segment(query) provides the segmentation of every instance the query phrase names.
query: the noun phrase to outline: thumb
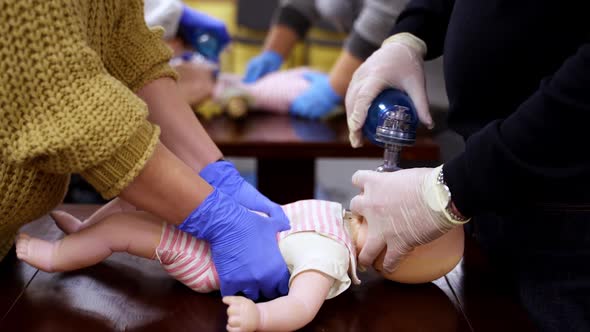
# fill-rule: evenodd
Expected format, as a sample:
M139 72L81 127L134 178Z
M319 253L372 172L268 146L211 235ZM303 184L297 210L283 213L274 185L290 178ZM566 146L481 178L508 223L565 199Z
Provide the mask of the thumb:
M303 77L308 81L312 83L321 79L323 79L324 75L324 74L308 71L303 74Z
M366 184L373 178L375 171L367 170L359 170L354 173L352 179L352 184L356 187L362 190L363 190Z
M404 87L407 94L408 94L415 106L417 111L419 120L429 129L433 129L434 125L429 109L429 103L426 91L425 82L424 77L420 77L415 79Z
M287 216L281 207L277 205L277 208L273 208L270 214L269 215L271 220L275 226L277 232L285 231L291 229L290 221L289 220Z

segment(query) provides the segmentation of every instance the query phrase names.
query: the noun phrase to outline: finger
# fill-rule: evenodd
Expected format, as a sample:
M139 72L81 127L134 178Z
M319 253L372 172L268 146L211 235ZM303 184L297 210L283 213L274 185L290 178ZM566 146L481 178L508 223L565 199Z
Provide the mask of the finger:
M79 219L66 212L58 210L56 210L51 212L50 211L50 215L54 221L74 221L81 222Z
M291 229L290 221L284 211L279 206L279 209L275 211L270 219L271 219L271 221L275 227L275 231L278 232L285 231Z
M262 72L262 67L256 64L256 63L252 63L248 65L244 79L243 78L244 83L253 83L261 76ZM251 61L256 61L256 59L255 59Z
M347 90L345 94L345 107L347 115L348 116L351 114L354 106L354 102L356 101L356 97L363 84L362 76L364 78L364 71L362 65L358 70L354 72L351 81Z
M312 82L321 77L321 74L316 73L312 72L305 72L303 75L303 76L307 81Z
M241 291L240 286L239 284L230 282L226 282L221 284L220 291L223 297L224 296L229 296L234 295Z
M429 109L429 103L426 91L424 77L416 79L422 81L415 81L407 85L405 90L413 102L417 112L419 120L427 127L431 130L434 126L434 125Z
M222 298L222 302L227 305L230 306L236 303L238 303L237 302L239 298L238 296L223 296Z
M271 215L273 210L277 204L273 202L261 193L251 185L249 183L245 182L243 186L245 189L242 194L246 194L249 196L253 196L252 199L244 200L244 206L249 209L255 211L262 212L269 216Z
M391 273L395 271L401 261L401 258L405 256L411 250L405 247L397 248L392 246L388 246L383 262L383 270L387 273Z
M386 246L385 242L381 239L368 238L360 252L358 258L360 265L367 266L371 266L377 257Z
M374 177L376 172L371 170L358 170L353 174L352 179L352 184L356 187L362 190L363 190L367 183Z
M348 126L350 131L354 131L361 130L366 120L368 110L371 104L378 94L386 88L390 86L385 81L373 78L367 78L363 83L363 85L359 90L355 98L351 115L348 118Z
M288 282L290 277L289 272L286 266L283 266L282 270L276 275L280 276L280 279L275 279L276 282L269 283L267 287L262 286L261 292L264 297L268 299L273 299L281 296L288 293ZM287 284L287 287L285 287L285 280Z
M365 199L363 194L359 194L351 199L350 206L350 211L359 215L363 215L364 213Z
M241 327L237 326L239 327L233 327L228 324L227 326L226 324L226 328L228 332L242 332Z
M235 315L233 316L229 316L228 319L228 324L230 327L239 328L241 325L241 318L239 315Z

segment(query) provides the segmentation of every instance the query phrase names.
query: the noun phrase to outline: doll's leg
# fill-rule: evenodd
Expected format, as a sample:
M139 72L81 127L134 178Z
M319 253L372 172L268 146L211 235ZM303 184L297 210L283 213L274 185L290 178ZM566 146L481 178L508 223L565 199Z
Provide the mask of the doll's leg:
M136 211L135 207L129 203L119 198L115 198L108 203L104 205L92 214L90 217L83 221L81 221L77 218L65 212L57 210L50 213L56 224L64 233L68 234L77 232L80 230L90 226L115 213L123 212Z
M311 270L299 274L293 279L288 295L265 303L256 304L247 298L239 296L225 296L222 301L230 306L227 311L228 317L227 329L231 332L260 331L291 331L301 328L313 320L327 296L335 280L327 275L317 271Z
M159 242L162 230L162 221L145 212L130 212L114 214L108 217L101 222L70 235L54 243L31 237L22 233L17 237L17 257L42 270L49 272L68 271L90 266L98 263L110 256L114 252L127 252L133 255L152 259Z

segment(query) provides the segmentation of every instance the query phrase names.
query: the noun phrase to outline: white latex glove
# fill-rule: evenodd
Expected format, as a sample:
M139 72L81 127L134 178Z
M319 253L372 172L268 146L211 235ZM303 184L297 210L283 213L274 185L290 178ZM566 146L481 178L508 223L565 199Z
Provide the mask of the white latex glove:
M386 39L379 50L375 51L355 72L347 91L345 102L349 131L349 139L353 147L360 147L362 143L362 128L366 119L368 109L371 103L381 91L391 87L396 88L407 93L415 105L420 121L429 128L433 128L433 122L429 110L429 105L426 92L423 64L423 58L426 53L426 45L422 40L408 33L400 33Z
M353 184L361 189L361 193L352 199L350 206L351 212L364 216L368 224L367 240L359 255L359 263L364 266L370 266L386 246L387 248L383 264L384 270L389 273L394 270L400 258L411 251L415 247L433 241L461 223L453 220L447 213L445 209L446 205L445 196L441 186L437 184L437 177L442 166L434 169L430 168L418 168L402 170L390 173L384 173L362 170L355 173L352 178Z

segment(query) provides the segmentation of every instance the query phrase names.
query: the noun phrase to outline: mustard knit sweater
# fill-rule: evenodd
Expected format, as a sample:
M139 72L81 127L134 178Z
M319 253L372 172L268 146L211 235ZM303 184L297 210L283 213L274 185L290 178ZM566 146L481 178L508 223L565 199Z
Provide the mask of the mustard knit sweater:
M162 77L176 77L167 63L172 53L161 40L162 31L151 31L145 25L141 0L51 0L37 1L5 0L0 2L0 260L7 253L20 226L45 214L61 202L71 173L79 173L106 198L114 197L133 180L143 167L158 141L159 129L147 121L147 107L133 92L150 81Z

